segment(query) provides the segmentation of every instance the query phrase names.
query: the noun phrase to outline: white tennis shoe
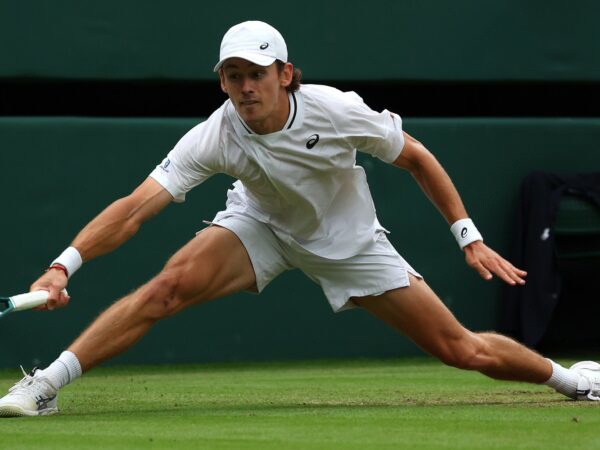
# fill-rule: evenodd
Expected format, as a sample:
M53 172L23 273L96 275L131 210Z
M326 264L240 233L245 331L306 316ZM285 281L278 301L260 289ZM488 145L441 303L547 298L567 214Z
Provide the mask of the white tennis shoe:
M58 413L57 400L58 393L56 388L50 383L48 379L42 376L34 376L38 369L34 368L29 375L21 368L25 377L10 388L8 394L0 399L0 417L36 416L41 415L49 415Z
M577 400L600 401L600 364L592 361L582 361L571 366L570 369L574 371L580 375L577 390Z

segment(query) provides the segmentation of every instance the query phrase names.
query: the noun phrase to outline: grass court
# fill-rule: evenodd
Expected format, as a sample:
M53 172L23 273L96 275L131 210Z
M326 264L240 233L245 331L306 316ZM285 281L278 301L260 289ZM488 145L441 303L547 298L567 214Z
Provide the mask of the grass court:
M0 449L153 449L472 449L600 449L600 404L569 401L544 386L491 381L480 374L448 368L432 359L418 359L384 360L299 361L275 363L239 363L178 366L112 367L96 369L61 391L59 399L61 414L49 417L0 419ZM19 372L3 370L0 374L0 391L5 392L20 376Z

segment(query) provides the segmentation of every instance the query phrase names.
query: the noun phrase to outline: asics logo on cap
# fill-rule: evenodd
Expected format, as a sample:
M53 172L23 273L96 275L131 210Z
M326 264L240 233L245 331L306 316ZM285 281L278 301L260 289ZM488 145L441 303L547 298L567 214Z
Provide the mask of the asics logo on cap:
M464 227L461 231L461 238L465 238L467 236L468 232L467 227Z
M264 42L266 43L261 44L259 48L262 50L264 50L268 48L269 47L269 43Z
M310 136L309 135L309 139L306 144L306 148L308 149L312 149L319 141L319 136L318 134L314 134Z

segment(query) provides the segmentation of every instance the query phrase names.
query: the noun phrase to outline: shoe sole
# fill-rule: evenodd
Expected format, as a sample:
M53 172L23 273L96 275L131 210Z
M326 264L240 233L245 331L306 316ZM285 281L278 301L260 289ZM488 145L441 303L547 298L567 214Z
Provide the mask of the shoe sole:
M58 413L58 408L48 408L43 410L37 411L29 411L24 409L19 406L15 405L5 405L0 408L0 417L14 417L33 416L37 416L52 415Z

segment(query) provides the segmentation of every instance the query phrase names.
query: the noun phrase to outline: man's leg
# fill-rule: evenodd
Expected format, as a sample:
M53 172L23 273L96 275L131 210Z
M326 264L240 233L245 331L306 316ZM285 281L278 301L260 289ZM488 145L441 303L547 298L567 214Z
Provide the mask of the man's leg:
M129 348L138 340L160 319L173 315L189 306L254 287L256 283L254 269L244 246L234 233L224 228L213 226L200 233L173 256L158 275L131 294L114 303L95 320L57 360L44 370L35 369L14 386L7 395L0 399L0 417L31 416L53 414L58 412L56 397L59 389L72 381L86 371Z
M160 319L171 316L192 305L204 302L253 287L255 283L255 276L253 268L245 248L235 234L227 229L216 226L211 226L200 233L173 256L158 275L129 295L116 302L100 315L73 343L67 350L76 355L84 372L125 351L137 341Z
M552 372L552 364L540 355L507 337L493 333L474 333L463 327L424 281L411 276L411 286L389 291L379 296L353 298L356 303L413 340L420 348L438 358L446 364L459 368L478 371L495 379L543 383L550 379Z

